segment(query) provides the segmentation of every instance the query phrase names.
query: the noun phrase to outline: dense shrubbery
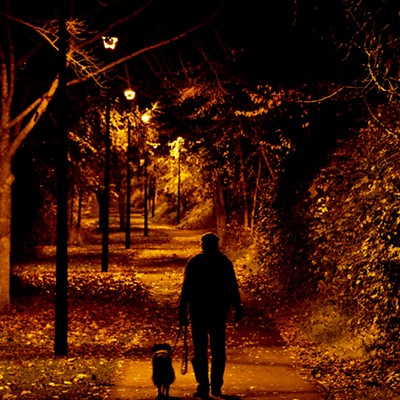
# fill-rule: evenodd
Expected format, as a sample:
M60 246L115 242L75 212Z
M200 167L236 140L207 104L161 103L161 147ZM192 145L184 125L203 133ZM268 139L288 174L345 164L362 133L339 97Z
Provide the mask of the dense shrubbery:
M311 373L326 389L331 399L396 399L400 376L398 368L399 338L399 236L398 231L400 208L398 201L400 182L398 155L400 143L396 135L371 123L349 139L338 141L336 150L330 155L326 163L308 184L304 181L293 193L297 195L279 202L279 191L271 191L270 202L265 202L260 210L258 232L252 236L258 253L247 276L246 283L270 309L280 323L283 335L307 350L298 352L302 363L309 363ZM253 253L247 252L247 262L251 259Z
M318 277L317 303L325 308L328 303L344 326L335 333L331 343L335 353L346 352L351 341L359 350L355 357L348 352L343 357L355 362L365 362L365 378L360 380L361 385L382 387L388 390L397 388L400 377L397 364L399 325L399 241L398 232L400 205L397 200L400 174L397 158L400 142L394 134L371 124L350 141L339 143L338 150L332 155L329 165L323 169L310 188L311 206L307 212L312 268ZM329 312L328 322L340 327ZM315 315L311 314L310 324Z

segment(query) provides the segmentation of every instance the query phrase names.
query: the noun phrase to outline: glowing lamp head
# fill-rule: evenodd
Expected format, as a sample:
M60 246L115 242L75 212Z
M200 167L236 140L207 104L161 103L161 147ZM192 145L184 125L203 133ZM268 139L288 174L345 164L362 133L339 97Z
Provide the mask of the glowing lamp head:
M136 92L129 88L124 91L124 94L127 100L133 100L135 98Z
M143 114L141 118L144 123L148 123L149 122L151 117L149 117L151 116L147 114Z
M116 47L117 41L118 43L118 38L116 37L103 36L102 38L104 47L105 49L109 49L114 50Z

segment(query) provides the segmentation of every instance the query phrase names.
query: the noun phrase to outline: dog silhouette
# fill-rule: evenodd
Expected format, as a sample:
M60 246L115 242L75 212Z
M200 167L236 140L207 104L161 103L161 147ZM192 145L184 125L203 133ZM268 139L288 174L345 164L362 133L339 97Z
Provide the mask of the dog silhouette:
M166 343L162 343L160 344L154 344L151 349L152 354L152 378L154 385L158 388L158 393L157 398L169 398L169 390L171 385L175 380L175 374L172 363L172 350L170 345Z

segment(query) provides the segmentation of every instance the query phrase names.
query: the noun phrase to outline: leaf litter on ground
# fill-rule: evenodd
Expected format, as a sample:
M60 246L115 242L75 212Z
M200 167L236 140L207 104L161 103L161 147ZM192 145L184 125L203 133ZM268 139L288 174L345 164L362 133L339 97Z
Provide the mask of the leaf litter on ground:
M42 254L41 258L15 265L13 271L12 311L0 318L0 399L20 398L33 400L46 398L71 399L106 399L109 392L121 368L124 359L134 357L149 359L149 348L154 340L165 341L171 337L175 321L175 310L168 307L157 308L149 287L137 275L133 262L127 262L126 254L115 256L107 274L99 270L98 253L89 254L87 248L74 248L68 276L68 357L58 357L54 355L55 309L55 274L54 249L48 248Z

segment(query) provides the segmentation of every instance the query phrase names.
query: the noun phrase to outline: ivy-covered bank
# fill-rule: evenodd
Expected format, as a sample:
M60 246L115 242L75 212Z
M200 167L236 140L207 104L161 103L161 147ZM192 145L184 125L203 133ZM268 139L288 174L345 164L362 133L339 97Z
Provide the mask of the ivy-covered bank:
M325 390L327 398L337 400L380 399L390 400L399 399L400 374L399 365L399 277L400 168L399 159L400 139L393 131L371 122L348 138L339 140L335 149L328 158L323 168L306 184L292 192L292 198L286 199L285 207L281 207L276 195L261 207L259 229L252 239L242 238L244 251L238 254L237 261L246 278L244 284L256 294L280 326L282 334L295 349L298 360Z

